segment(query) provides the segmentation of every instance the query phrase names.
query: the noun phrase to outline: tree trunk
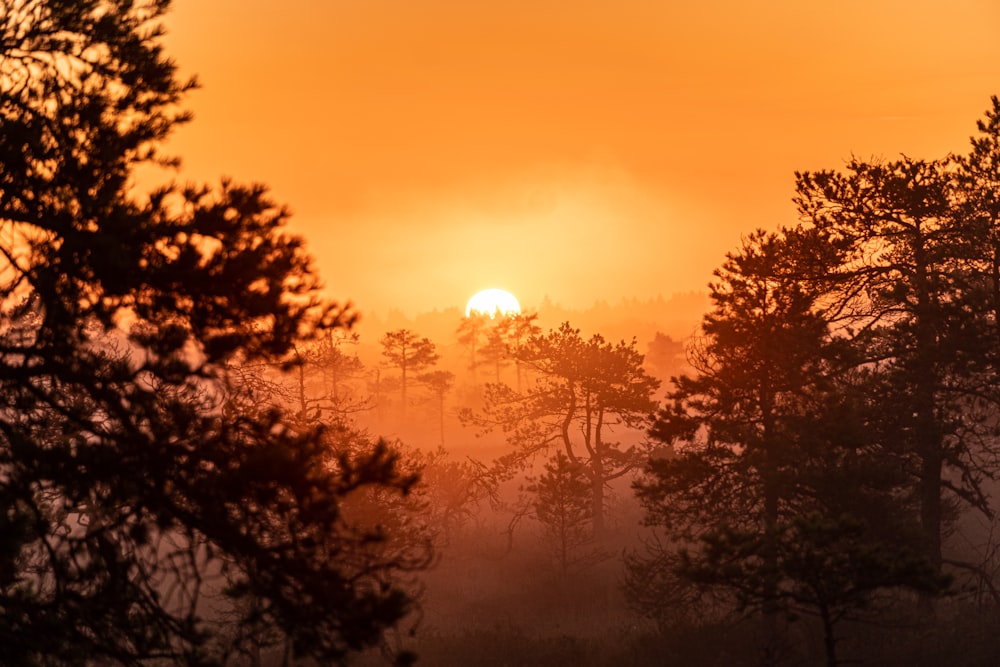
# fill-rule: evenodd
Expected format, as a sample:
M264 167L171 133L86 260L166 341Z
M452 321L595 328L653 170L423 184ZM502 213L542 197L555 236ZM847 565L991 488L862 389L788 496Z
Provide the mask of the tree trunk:
M439 396L439 423L440 445L443 449L445 444L445 417L443 400L444 402L444 396L443 392Z
M937 442L931 442L932 438L927 437L923 443L921 466L921 478L919 482L921 530L923 534L925 554L935 574L941 574L943 560L941 535L942 523L941 478L943 465L941 452ZM935 613L933 594L921 593L919 605L921 614L932 619Z
M821 605L819 609L824 633L824 643L827 667L838 667L839 663L836 653L837 638L835 634L834 622L830 615L830 611L825 605Z
M599 542L605 537L606 530L604 512L604 482L603 467L600 460L596 456L592 464L591 476L592 490L592 517L595 540Z
M763 553L764 565L763 610L766 638L769 645L774 645L778 639L778 607L777 602L778 580L777 547L777 527L779 515L779 503L780 493L777 481L777 465L774 438L773 398L769 389L765 388L762 399L762 450L763 460L761 470L763 489L763 526L764 538Z
M405 360L405 349L404 352L404 360L401 366L401 399L400 414L405 419L407 403L407 370Z
M935 574L940 574L942 565L942 504L941 499L943 463L942 437L935 409L939 370L935 359L937 348L935 325L937 310L930 292L927 263L922 242L917 244L914 253L916 267L915 284L917 295L915 330L916 341L914 390L916 439L915 450L920 462L920 476L918 483L921 529L923 534L925 554ZM923 593L919 602L923 613L933 617L933 597Z

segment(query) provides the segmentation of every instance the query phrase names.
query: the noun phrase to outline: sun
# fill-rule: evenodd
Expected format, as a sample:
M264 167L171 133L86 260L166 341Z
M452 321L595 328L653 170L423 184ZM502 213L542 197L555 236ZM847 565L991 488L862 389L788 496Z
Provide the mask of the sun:
M465 312L467 318L474 312L494 318L498 312L502 315L519 314L521 310L518 300L510 293L504 290L492 288L483 290L472 296L467 303Z

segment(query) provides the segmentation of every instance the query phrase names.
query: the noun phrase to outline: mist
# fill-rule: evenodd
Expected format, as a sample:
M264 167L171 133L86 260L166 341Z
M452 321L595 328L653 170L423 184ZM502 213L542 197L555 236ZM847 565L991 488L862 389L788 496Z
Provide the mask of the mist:
M0 663L15 665L433 665L637 665L993 665L1000 654L1000 556L996 510L1000 467L1000 128L998 7L986 1L892 5L599 2L283 2L216 0L168 0L0 0Z

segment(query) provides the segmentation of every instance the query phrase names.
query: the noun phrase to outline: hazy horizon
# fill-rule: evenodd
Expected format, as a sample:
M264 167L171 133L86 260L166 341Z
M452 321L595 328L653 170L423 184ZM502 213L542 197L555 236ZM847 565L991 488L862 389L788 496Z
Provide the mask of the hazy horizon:
M794 171L841 168L852 155L935 158L965 150L991 95L1000 92L1000 5L984 0L942 3L776 2L762 6L723 0L695 5L594 0L568 5L550 0L530 2L315 3L295 0L276 7L261 0L179 0L168 20L167 45L184 73L196 74L204 85L185 102L196 121L178 130L168 147L185 161L182 178L213 182L224 176L269 184L276 199L292 208L291 229L305 236L332 296L376 313L398 308L409 314L462 305L478 289L500 286L530 306L546 296L568 308L588 308L594 301L704 290L713 271L752 229L794 224Z

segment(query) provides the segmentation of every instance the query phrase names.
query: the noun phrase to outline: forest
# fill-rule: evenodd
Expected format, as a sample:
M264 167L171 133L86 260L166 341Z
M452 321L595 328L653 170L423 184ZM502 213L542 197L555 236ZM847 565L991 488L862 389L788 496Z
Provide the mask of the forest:
M1000 467L1000 99L993 96L964 153L937 158L853 159L841 168L795 174L797 222L745 232L714 273L708 293L580 312L458 313L386 326L359 321L354 308L328 300L304 240L288 232L289 213L259 183L179 184L178 159L161 151L170 132L191 120L182 103L198 82L182 79L160 40L169 0L0 0L0 508L0 663L12 665L845 665L992 665L1000 651L1000 546L995 515ZM687 312L705 305L692 336ZM165 184L148 186L151 170L169 175Z

